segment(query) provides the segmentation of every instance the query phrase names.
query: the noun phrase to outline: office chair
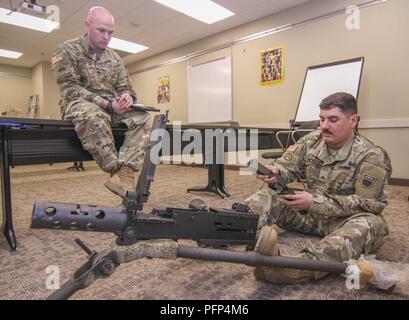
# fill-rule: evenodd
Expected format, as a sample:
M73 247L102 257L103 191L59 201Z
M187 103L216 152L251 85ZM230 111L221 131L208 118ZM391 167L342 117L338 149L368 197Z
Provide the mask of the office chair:
M288 130L278 131L275 137L282 150L281 151L269 152L264 153L260 156L265 159L277 159L281 157L285 152L288 147L293 144L301 138L311 132L316 130L319 126L319 120L312 121L306 121L301 124L297 129L292 130Z

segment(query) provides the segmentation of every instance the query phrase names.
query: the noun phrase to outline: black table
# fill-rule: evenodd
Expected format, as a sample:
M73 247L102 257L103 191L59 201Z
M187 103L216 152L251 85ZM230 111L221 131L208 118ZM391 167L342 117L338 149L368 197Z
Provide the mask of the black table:
M1 143L1 155L0 159L1 167L1 176L3 223L2 230L13 251L17 248L16 238L12 220L12 207L10 177L10 166L93 160L92 156L84 150L75 132L71 121L0 117ZM215 143L209 148L209 141L205 141L205 130L218 130L213 141L217 139L218 135L222 135L229 130L236 133L240 132L249 136L252 130L258 129L259 133L258 138L259 149L269 149L279 147L275 141L275 134L278 129L232 127L223 125L185 125L179 126L167 125L167 131L170 137L165 137L164 144L169 143L170 151L163 149L161 155L176 155L174 148L175 139L188 130L194 130L201 133L203 151L206 159L210 156L221 161L208 162L208 183L206 187L191 188L187 191L213 192L222 197L230 195L225 187L224 174L224 152L228 150L228 144L224 142L220 146ZM118 148L123 144L126 127L121 124L112 124L116 147ZM182 150L191 142L185 140L181 145ZM248 148L249 144L247 142L245 148L234 148L237 152Z

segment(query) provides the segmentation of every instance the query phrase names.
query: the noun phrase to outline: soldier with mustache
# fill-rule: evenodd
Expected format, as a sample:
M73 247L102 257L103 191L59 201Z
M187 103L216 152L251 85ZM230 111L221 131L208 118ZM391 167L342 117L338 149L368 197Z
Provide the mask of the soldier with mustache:
M258 227L275 224L285 229L324 237L316 244L309 243L299 252L298 257L326 261L337 261L341 262L359 258L361 254L371 253L381 245L389 230L382 213L387 204L387 188L392 170L390 159L387 152L356 132L356 128L359 120L356 99L350 94L339 92L329 96L320 102L320 129L305 136L286 150L285 154L268 168L289 183L300 177L306 181L306 190L292 195L280 195L271 188L262 189L244 201L253 211L260 215ZM279 284L284 284L320 278L327 274L312 271L270 267L257 267L254 271L256 278ZM280 255L277 245L277 233L273 227L262 228L256 248L260 252L267 255ZM275 183L275 177L257 176L267 183Z

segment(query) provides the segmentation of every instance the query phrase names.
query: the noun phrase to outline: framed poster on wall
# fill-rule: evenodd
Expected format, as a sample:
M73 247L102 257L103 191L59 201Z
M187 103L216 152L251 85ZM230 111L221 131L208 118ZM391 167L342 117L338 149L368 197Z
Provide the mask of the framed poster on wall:
M267 85L271 85L275 84L282 83L284 79L284 59L283 57L284 53L284 49L283 45L278 47L264 50L260 52L261 66L261 75L260 84L264 86Z
M165 103L169 103L170 101L170 76L163 76L158 79L158 87L157 100L158 104Z

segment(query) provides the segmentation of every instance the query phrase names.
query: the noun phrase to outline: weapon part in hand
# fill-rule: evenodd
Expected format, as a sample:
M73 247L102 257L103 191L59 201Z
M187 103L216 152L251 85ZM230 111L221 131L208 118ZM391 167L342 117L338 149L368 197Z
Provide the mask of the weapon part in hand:
M148 105L138 104L133 104L132 103L131 108L136 111L151 112L160 112L161 110L157 108L146 106Z
M252 160L250 160L248 164L250 169L251 170L259 175L261 175L271 177L276 177L276 182L272 184L269 184L269 187L277 191L278 191L279 194L284 195L289 194L294 196L295 192L292 188L288 187L283 178L279 175L274 174L272 171L260 163L255 159Z

